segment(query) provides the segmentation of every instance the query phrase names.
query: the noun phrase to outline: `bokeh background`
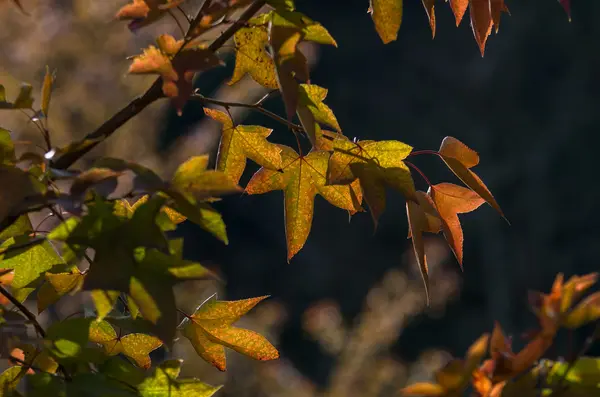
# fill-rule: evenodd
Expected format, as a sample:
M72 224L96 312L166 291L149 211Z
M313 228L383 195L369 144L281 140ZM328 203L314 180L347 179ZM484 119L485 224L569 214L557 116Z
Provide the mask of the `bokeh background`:
M228 355L230 369L225 377L195 357L186 340L178 343L174 354L186 359L185 373L215 383L226 382L221 396L393 396L405 382L425 379L451 355L461 356L476 337L491 330L495 319L521 344L518 335L535 324L526 304L528 289L547 291L557 273L582 274L599 269L597 150L600 139L600 24L600 1L574 1L571 24L556 0L506 1L512 15L503 15L499 34L490 37L484 59L480 54L466 18L457 29L449 6L440 0L437 5L437 35L433 41L421 1L406 0L402 27L397 42L382 45L366 12L368 0L298 0L298 9L323 24L338 41L339 47L306 47L312 68L312 82L330 89L326 103L333 109L346 136L364 139L399 139L419 149L437 149L444 136L453 135L478 151L482 159L476 170L494 194L511 223L510 227L488 206L461 217L465 235L464 274L439 236L430 236L427 247L433 280L431 307L426 308L424 291L410 248L403 197L390 191L388 207L375 233L368 213L352 217L317 198L312 232L304 249L288 264L286 260L282 192L227 198L216 205L227 222L230 244L226 247L194 226L184 223L176 233L186 236L186 255L218 271L225 283L190 283L178 290L180 305L190 311L214 291L227 300L267 294L273 296L242 321L244 326L265 332L283 353L280 361L260 364L234 354ZM55 146L60 146L86 135L150 85L154 77L127 76L128 57L151 43L158 33L176 33L175 25L167 19L135 34L111 18L125 0L22 0L32 16L24 16L5 1L0 3L0 82L13 94L21 80L40 88L46 64L58 72L49 120ZM81 165L105 154L143 163L166 177L191 154L215 153L220 126L204 118L200 105L189 104L181 118L164 102L154 104L89 155ZM203 94L221 99L253 102L265 92L249 79L228 87L234 59L229 53L226 67L199 76L196 84ZM272 127L276 141L293 144L289 132L269 119L235 109L236 122ZM40 139L25 117L3 112L0 121L22 140ZM414 161L434 182L455 180L436 158L423 156ZM47 315L47 321L77 310L78 303L63 303ZM270 100L266 106L277 113L283 110L278 100ZM565 355L566 338L550 354ZM590 330L582 329L572 343L579 344ZM243 183L258 169L249 164ZM191 0L184 6L192 12L196 2Z

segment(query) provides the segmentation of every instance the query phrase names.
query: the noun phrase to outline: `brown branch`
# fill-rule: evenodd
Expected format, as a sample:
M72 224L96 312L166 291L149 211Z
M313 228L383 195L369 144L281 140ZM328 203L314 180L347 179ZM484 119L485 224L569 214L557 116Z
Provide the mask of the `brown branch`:
M143 95L136 98L130 103L109 119L94 131L86 136L80 143L87 142L91 142L79 149L68 152L57 158L50 161L51 167L58 169L66 169L88 152L113 134L116 130L151 104L164 96L162 92L162 79L158 78L147 91ZM219 49L241 28L245 25L247 21L265 5L265 0L256 0L244 12L237 21L233 24L211 43L208 49L215 52ZM211 0L206 0L199 12L197 17L193 20L188 33L192 30L194 22L201 19L203 11Z
M0 285L0 293L10 301L15 307L19 309L32 324L39 335L43 338L45 338L46 334L43 328L37 320L35 315L13 296L10 292Z

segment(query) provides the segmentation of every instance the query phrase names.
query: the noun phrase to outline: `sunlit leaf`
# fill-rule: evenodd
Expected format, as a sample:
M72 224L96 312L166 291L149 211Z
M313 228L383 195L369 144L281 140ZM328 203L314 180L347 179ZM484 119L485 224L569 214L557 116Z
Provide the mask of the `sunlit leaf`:
M236 328L231 325L239 319L261 301L267 297L265 296L236 301L218 301L214 295L199 307L194 314L189 317L183 328L183 335L189 339L197 353L205 360L222 371L226 370L225 352L224 346L257 360L272 360L279 357L278 351L264 337L257 333L246 329Z
M120 292L116 291L102 290L91 290L91 296L97 311L97 320L99 321L105 318L112 310L118 299Z
M90 334L89 338L91 342L98 343L102 345L106 354L110 356L113 356L121 353L130 358L140 367L145 369L150 368L151 364L149 353L162 346L162 342L158 338L148 335L135 333L122 336L117 335L115 329L107 321L91 322L90 329Z
M205 108L204 111L206 115L223 124L222 132L217 160L217 169L227 174L233 182L238 183L242 175L246 165L246 159L247 157L263 167L274 170L278 170L282 168L282 162L281 149L276 145L267 141L266 138L271 134L272 130L259 126L234 126L232 121L228 115L220 111L212 109Z
M51 72L48 66L46 66L46 71L43 83L41 95L42 102L41 105L41 110L46 118L48 115L49 108L53 86L55 78L55 71Z
M38 313L40 313L53 304L57 302L60 298L69 293L75 293L82 288L84 276L78 269L74 269L72 272L66 273L46 273L45 275L46 281L40 288L37 294L37 301Z
M339 133L341 133L341 129L335 116L330 108L323 102L328 93L327 89L315 85L305 84L300 84L299 88L297 108L297 114L304 128L314 145L317 145L318 127L317 123L321 123L329 126L333 128Z
M169 360L164 362L156 368L152 377L147 378L137 386L140 397L210 397L220 389L220 386L211 386L194 379L177 379L179 375L181 364L181 360Z
M206 169L208 164L209 159L207 155L196 156L189 159L178 167L172 179L171 183L174 189L196 200L204 200L208 198L238 192L242 189L223 172Z
M171 9L181 4L185 0L131 0L131 3L124 6L116 13L116 18L120 20L129 20L131 21L128 26L130 30L134 31L140 28L155 22L161 18Z
M254 81L267 88L275 89L278 88L274 61L266 49L268 42L268 31L266 25L258 26L244 27L237 31L234 37L236 48L236 57L235 66L232 78L228 84L231 85L239 81L248 73Z
M347 184L359 179L365 199L370 209L373 220L376 227L379 218L385 208L386 203L385 186L390 187L402 193L407 199L416 200L414 184L410 171L403 161L412 151L412 147L398 141L360 141L355 143L347 140L339 139L334 141L334 152L329 160L329 164L327 172L327 179L329 184Z
M397 39L397 35L402 21L403 7L403 0L370 0L370 4L369 11L375 24L376 29L380 37L384 44L387 44Z
M6 98L4 86L0 85L0 109L29 109L32 107L34 100L32 96L33 88L30 84L22 83L19 91L18 95L13 102L9 102Z
M288 261L303 247L309 235L312 223L314 207L314 198L318 194L337 207L353 212L358 211L357 204L352 197L350 186L326 186L326 175L329 157L329 153L322 151L312 151L307 155L300 155L288 146L280 145L283 162L283 172L274 171L263 168L256 172L246 187L246 193L251 194L260 194L275 190L284 190L285 221L288 255Z
M432 185L428 192L434 203L442 221L442 229L445 237L462 269L463 255L463 234L459 219L457 215L473 211L483 204L484 200L476 193L466 188L449 183L441 183L436 185Z

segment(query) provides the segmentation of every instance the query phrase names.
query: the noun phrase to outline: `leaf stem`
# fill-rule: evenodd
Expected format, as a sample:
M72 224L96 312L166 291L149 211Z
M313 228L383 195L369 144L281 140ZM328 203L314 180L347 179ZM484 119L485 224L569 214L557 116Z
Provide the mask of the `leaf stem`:
M404 163L408 166L416 171L424 180L429 186L432 186L431 182L429 180L425 174L416 166L412 163L408 161L404 160Z
M416 151L412 151L408 156L408 157L413 156L428 154L433 155L440 156L441 158L441 154L437 151L433 150L420 150Z

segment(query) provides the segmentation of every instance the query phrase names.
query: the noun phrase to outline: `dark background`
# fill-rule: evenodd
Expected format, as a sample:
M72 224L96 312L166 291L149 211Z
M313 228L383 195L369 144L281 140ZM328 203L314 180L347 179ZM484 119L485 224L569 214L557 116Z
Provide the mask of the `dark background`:
M513 16L503 15L500 34L489 37L485 58L481 58L466 17L457 30L450 8L441 0L437 5L437 36L433 41L421 1L405 0L404 19L397 42L383 46L366 12L368 1L297 1L298 9L323 24L338 41L339 48L323 47L311 81L330 89L326 103L333 109L346 136L364 139L399 139L419 149L437 149L444 136L455 136L479 152L482 163L475 169L494 194L512 225L508 226L489 206L461 217L465 234L463 286L460 299L451 304L443 317L434 319L424 313L404 331L394 351L400 358L410 360L427 347L437 347L460 356L477 336L492 329L494 319L500 321L507 333L518 335L536 322L527 308L527 289L548 291L556 273L581 274L597 270L600 251L597 228L599 191L596 184L596 148L599 142L600 53L597 49L600 38L600 1L574 1L571 24L556 0L506 1ZM270 294L284 302L291 314L281 339L280 349L306 375L323 385L333 362L300 329L300 314L314 301L328 297L338 301L349 324L361 308L366 293L391 267L408 267L402 255L409 247L403 197L389 192L388 207L374 236L369 214L358 214L349 225L346 213L317 198L312 232L304 249L288 264L286 258L282 192L273 192L265 195L228 198L218 205L228 226L230 245L226 247L193 226L184 224L180 231L193 241L186 246L189 257L217 262L226 279L228 299ZM168 123L158 144L164 150L203 113L190 104L183 118L167 115ZM456 181L435 157L414 160L434 182ZM230 76L231 68L201 79L202 92L209 93ZM278 137L287 136L281 127L254 113L244 123L270 126ZM581 343L590 330L586 327L577 334L574 343ZM242 186L257 168L249 166ZM274 100L272 110L282 112Z

